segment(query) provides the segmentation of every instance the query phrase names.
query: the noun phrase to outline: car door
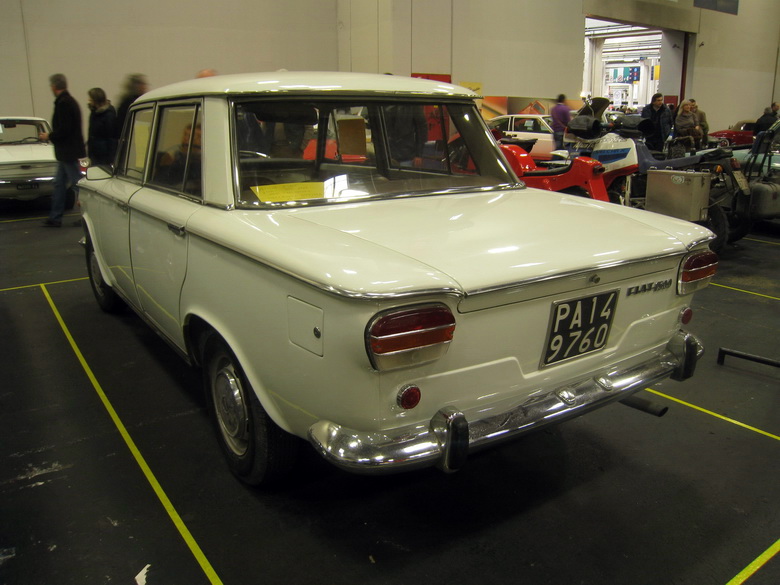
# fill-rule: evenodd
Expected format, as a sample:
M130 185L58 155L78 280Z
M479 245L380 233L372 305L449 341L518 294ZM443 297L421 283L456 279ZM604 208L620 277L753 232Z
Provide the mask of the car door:
M530 153L533 159L547 160L551 158L551 153L554 146L553 136L551 128L545 124L542 118L538 116L516 116L514 123L517 138L528 139L535 139L536 141Z
M130 199L130 238L131 258L136 292L143 313L157 329L183 350L184 344L179 312L180 293L186 276L188 236L186 228L189 217L202 207L201 144L202 136L200 103L180 103L157 107L157 120L145 186Z
M110 273L113 280L112 285L121 292L130 303L138 307L139 303L134 283L130 257L129 230L129 200L141 189L145 171L154 111L151 106L133 111L127 132L121 144L114 176L102 183L94 200L99 219L96 223L97 234L96 249Z
M508 116L507 119L506 130L504 131L506 136L514 139L521 138L521 134L516 127L518 118L515 116Z

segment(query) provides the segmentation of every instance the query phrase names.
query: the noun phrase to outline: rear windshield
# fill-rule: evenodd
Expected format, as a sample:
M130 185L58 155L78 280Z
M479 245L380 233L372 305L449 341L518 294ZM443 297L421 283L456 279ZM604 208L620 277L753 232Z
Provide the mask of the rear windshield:
M234 150L236 157L237 203L242 208L283 204L346 201L367 197L415 195L506 186L516 183L473 103L451 103L432 101L360 101L258 100L237 102L233 104Z

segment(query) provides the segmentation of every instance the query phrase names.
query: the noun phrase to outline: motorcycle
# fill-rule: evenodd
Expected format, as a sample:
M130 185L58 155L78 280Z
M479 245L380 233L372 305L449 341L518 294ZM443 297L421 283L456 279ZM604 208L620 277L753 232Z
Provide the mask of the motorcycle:
M754 143L745 156L744 167L751 191L751 198L750 205L747 211L750 221L766 220L780 218L780 122L774 124L769 130L759 133Z
M503 153L516 175L520 178L530 187L566 193L588 197L592 199L609 202L609 198L603 178L604 166L592 158L581 156L575 157L567 164L548 167L539 167L526 149L521 148L517 140L505 137L499 129L490 130L498 142Z
M604 126L600 121L609 102L606 98L594 98L586 104L569 124L567 138L570 145L569 153L585 154L601 162L605 168L603 176L610 202L646 209L705 225L717 235L711 246L712 250L719 251L728 242L735 241L746 234L750 223L744 212L749 208L750 191L747 182L730 150L721 148L701 151L693 155L668 159L661 153L652 153L643 140L653 129L652 121L636 116L626 116Z

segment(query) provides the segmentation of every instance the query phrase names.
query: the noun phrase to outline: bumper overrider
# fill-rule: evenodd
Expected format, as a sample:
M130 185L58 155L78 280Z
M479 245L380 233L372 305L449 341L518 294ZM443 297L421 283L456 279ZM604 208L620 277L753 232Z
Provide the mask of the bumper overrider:
M329 462L348 471L374 474L396 472L435 465L446 471L455 471L463 465L469 452L528 433L544 426L565 421L612 402L622 400L652 384L669 377L680 382L692 376L697 362L705 349L695 336L678 330L661 354L645 362L623 370L607 370L595 376L535 396L524 403L500 414L469 422L465 415L453 407L445 407L438 411L428 424L419 424L383 432L359 432L325 420L316 423L309 428L309 440Z

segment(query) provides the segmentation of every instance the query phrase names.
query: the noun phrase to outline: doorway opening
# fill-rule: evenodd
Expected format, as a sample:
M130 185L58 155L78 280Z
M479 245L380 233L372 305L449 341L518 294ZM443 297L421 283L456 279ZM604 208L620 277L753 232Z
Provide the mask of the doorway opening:
M589 97L606 97L612 102L611 109L637 112L650 102L653 94L659 92L664 94L665 103L676 106L684 89L686 37L684 32L649 28L639 25L586 18L585 43L585 65L583 75L583 99Z

